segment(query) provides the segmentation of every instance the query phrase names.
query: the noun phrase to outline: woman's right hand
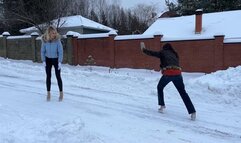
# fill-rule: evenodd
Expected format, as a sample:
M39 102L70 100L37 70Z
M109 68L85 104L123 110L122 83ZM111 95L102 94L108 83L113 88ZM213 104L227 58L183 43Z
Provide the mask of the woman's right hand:
M42 63L45 68L46 66L46 62L45 61Z

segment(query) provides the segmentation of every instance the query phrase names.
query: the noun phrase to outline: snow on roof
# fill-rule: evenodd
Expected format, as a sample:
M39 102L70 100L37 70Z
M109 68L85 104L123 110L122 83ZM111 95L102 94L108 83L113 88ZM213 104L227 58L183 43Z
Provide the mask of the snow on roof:
M73 37L84 38L98 38L103 37L101 38L105 37L109 37L109 35L117 35L117 33L116 32L112 30L113 31L111 31L108 33L98 33L92 34L94 33L90 34L81 34L77 32L72 31L68 31L65 36L70 35L75 36Z
M149 27L143 34L144 35L152 35L157 32L157 31L162 33L163 35L162 41L182 40L199 39L207 39L214 38L215 35L224 35L226 40L227 39L237 38L241 39L241 27L240 29L241 21L241 10L235 10L237 11L232 11L220 12L203 14L202 17L202 30L201 34L195 34L195 15L178 17L172 18L160 18Z
M86 18L81 16L82 15L75 15L77 16L62 17L61 19L61 23L65 23L61 26L61 28L76 27L81 26L93 29L97 29L110 31L114 30L115 32L116 30L101 24ZM38 29L34 26L32 27L31 27L23 29L20 30L21 33L26 33L28 31L36 30ZM53 20L53 22L56 27L57 23L57 19ZM43 23L42 25L44 25Z

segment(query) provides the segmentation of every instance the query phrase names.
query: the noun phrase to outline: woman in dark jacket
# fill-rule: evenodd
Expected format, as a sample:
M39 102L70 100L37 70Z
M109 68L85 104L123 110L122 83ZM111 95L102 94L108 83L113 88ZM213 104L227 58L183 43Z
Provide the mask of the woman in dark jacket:
M170 82L173 82L174 85L178 91L186 107L189 114L191 114L191 119L194 120L196 119L196 112L191 100L188 95L186 91L185 92L185 87L183 82L183 78L181 73L181 69L179 65L179 58L177 53L169 43L165 44L162 49L161 51L155 52L157 51L152 51L148 49L145 48L144 42L141 42L141 51L147 55L156 57L160 59L160 67L162 71L162 76L159 82L157 87L158 93L158 104L160 105L159 112L161 112L162 113L165 107L163 90L166 85Z

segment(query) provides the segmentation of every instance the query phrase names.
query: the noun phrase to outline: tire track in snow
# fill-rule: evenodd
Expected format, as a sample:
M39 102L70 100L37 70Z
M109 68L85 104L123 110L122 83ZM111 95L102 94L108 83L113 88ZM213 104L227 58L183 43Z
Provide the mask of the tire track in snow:
M230 139L235 138L233 139L241 138L241 135L237 133L239 132L234 133L223 131L219 129L214 128L216 127L208 128L209 125L219 127L224 125L217 124L212 122L209 122L198 120L194 122L187 120L186 118L181 120L175 119L172 118L174 117L166 116L165 114L161 114L154 110L149 108L145 108L141 105L129 104L121 102L115 101L107 101L106 99L100 98L104 96L100 94L99 99L93 98L89 98L90 100L94 100L100 102L93 105L110 110L115 111L121 112L132 116L134 115L135 117L148 119L157 121L164 122L167 124L175 125L179 127L184 129L193 131L202 134L211 135L209 136ZM122 96L126 98L127 97L131 97L131 95L125 94L109 91L104 91L88 88L82 88L82 90L88 91L97 94L97 95L101 93L102 94L109 93L105 95L112 94L114 99L116 95L117 96ZM81 95L72 93L67 94L75 97L75 98L71 100L83 102L82 101L84 100L80 100L77 98L85 98L90 96L81 94L83 95ZM241 130L241 128L236 127L226 126L226 128L230 128L236 130ZM114 107L118 107L119 108L114 108ZM200 124L198 125L195 124Z

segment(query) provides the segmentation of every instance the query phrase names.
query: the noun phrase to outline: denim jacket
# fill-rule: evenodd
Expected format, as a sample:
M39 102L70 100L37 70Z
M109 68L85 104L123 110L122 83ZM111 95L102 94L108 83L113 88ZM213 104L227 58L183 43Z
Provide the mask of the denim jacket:
M62 62L63 58L63 47L61 42L60 39L56 39L58 40L50 41L46 41L42 40L41 51L41 59L44 63L46 59L46 57L51 58L58 58L58 62Z

